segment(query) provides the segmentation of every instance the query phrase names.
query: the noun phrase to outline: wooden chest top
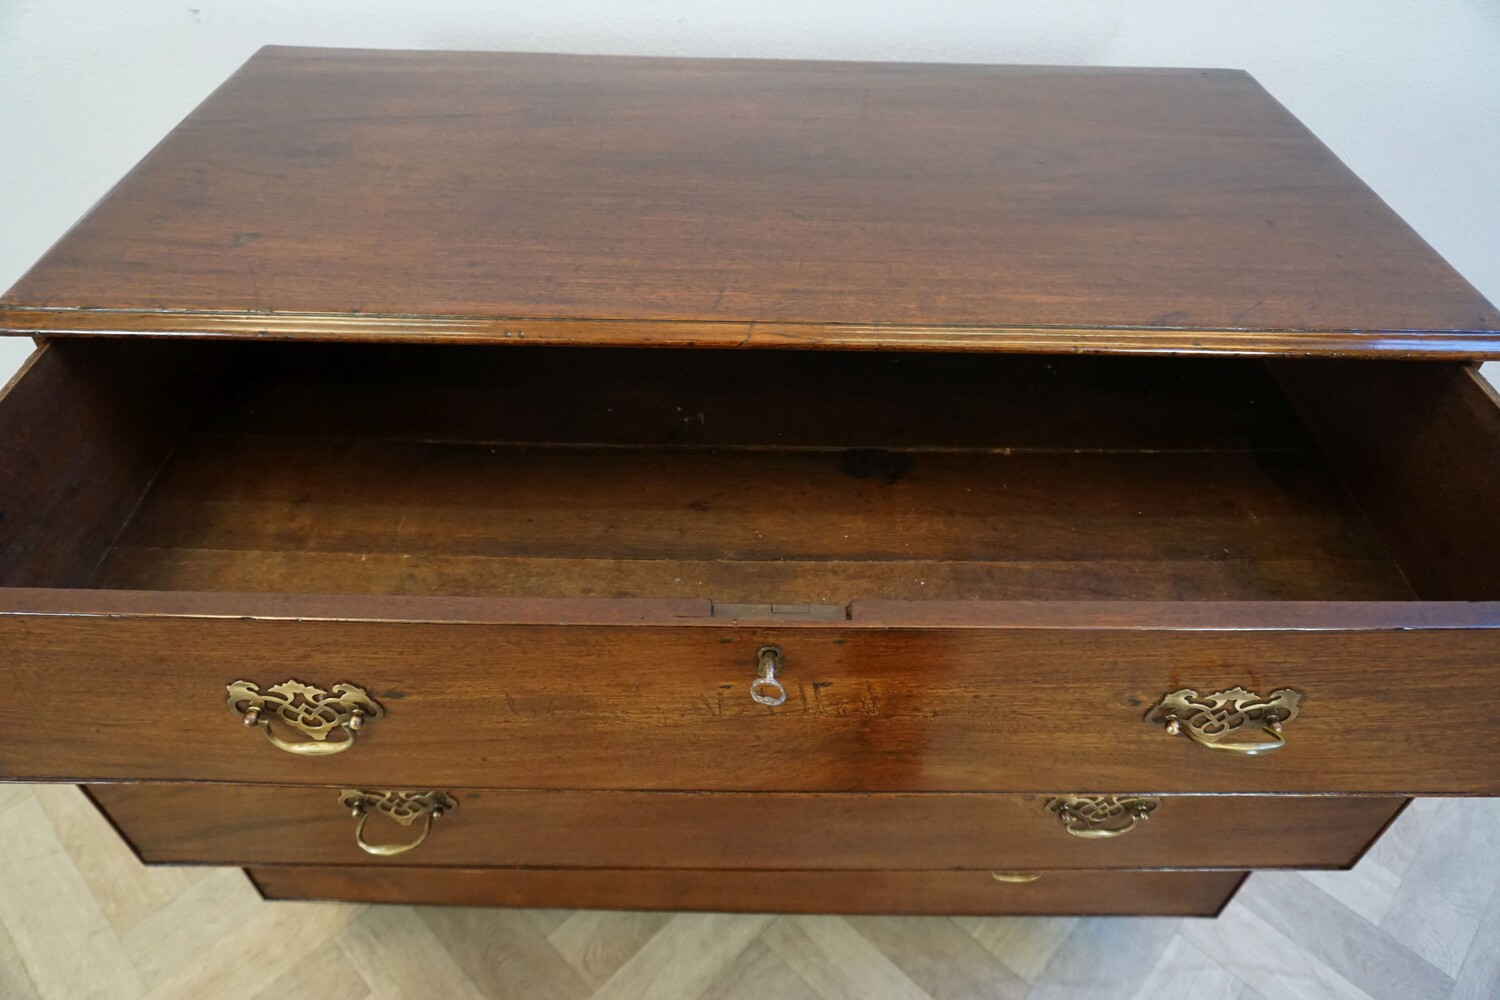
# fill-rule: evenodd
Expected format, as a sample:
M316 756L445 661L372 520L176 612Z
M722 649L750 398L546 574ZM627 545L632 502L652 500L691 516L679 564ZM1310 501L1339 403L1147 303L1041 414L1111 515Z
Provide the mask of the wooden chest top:
M116 333L251 337L998 350L1500 357L1500 315L1283 107L1242 71L905 65L265 48L193 113L0 300L0 329L19 334Z

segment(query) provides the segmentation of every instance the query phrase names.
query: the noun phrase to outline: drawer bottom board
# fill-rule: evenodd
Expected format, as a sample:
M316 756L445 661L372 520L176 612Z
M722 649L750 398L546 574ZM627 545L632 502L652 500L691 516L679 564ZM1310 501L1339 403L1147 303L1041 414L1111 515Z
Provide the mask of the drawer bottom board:
M555 869L458 869L272 866L246 869L265 897L274 900L331 900L370 903L576 909L665 910L815 914L956 915L1147 915L1214 916L1227 903L1247 873L1216 871L1051 871L1029 882L1000 881L989 872L921 871L762 871Z

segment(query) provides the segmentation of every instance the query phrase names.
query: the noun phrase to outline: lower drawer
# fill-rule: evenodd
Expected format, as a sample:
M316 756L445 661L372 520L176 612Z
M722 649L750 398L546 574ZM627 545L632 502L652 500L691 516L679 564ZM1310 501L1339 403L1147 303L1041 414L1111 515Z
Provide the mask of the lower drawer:
M451 802L436 819L424 811L442 804L437 797L317 787L172 784L88 785L90 793L147 862L233 864L364 864L375 850L422 866L485 867L922 870L927 869L1010 869L1336 867L1350 865L1401 807L1401 798L1252 796L1102 797L1069 801L1037 796L978 794L836 794L451 790Z
M500 869L476 869L255 867L248 872L265 896L274 900L334 900L391 904L743 912L946 915L1216 915L1241 883L1244 872L1071 871L1042 873L1031 881L1003 881L988 872L895 872ZM1029 878L1037 873L1002 873L1006 879Z

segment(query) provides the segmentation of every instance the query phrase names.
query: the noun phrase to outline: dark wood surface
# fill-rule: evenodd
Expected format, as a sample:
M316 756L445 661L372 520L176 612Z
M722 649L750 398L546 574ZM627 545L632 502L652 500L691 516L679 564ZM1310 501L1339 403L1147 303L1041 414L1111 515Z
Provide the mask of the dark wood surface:
M14 332L152 333L246 337L1052 351L1197 352L1500 356L1500 315L1247 74L1234 70L947 66L264 48L177 129L2 299L0 325Z
M1340 797L1184 796L1164 799L1151 816L1120 837L1090 840L1071 835L1045 806L1050 797L940 794L846 795L492 791L445 789L459 801L459 808L438 818L423 845L389 863L466 867L809 869L837 870L984 869L1345 867L1352 864L1406 800L1390 798ZM334 788L205 784L97 784L88 791L147 863L343 865L374 863L354 842L355 822ZM365 838L372 843L409 843L420 831L377 815L366 821Z
M1096 360L1050 382L1057 398L960 434L968 404L944 411L923 405L947 386L974 387L924 366L911 399L887 393L897 376L849 355L843 398L888 398L888 421L855 438L853 424L757 437L748 389L674 448L659 440L682 416L628 401L613 423L602 372L578 383L592 417L547 449L535 396L511 399L525 416L513 440L503 406L464 422L436 403L417 437L323 435L341 410L311 405L303 383L251 376L209 391L224 404L178 421L188 433L120 539L160 575L137 586L256 586L265 592L6 590L1 611L0 773L10 778L199 780L409 786L847 791L1484 793L1500 788L1495 775L1470 763L1499 746L1495 605L1408 602L1204 602L1207 578L1234 596L1411 596L1396 567L1265 380L1224 364ZM349 754L321 760L294 759L243 728L223 704L225 684L238 680L362 684L390 709ZM1218 758L1141 720L1161 695L1185 686L1205 690L1294 686L1308 697L1283 753L1252 761ZM17 421L24 449L46 460L32 489L64 501L81 482L123 514L137 498L57 465L69 422ZM421 400L479 384L508 348L472 348L477 382L421 354L399 412L422 415ZM853 566L827 616L774 617L795 590L797 563ZM506 586L452 569L403 585L401 562L454 557L556 563ZM783 644L792 699L774 712L748 700L756 647ZM995 595L1048 600L957 601L955 565L1017 558L1043 562L985 582ZM642 572L608 585L609 560L661 570L696 560L715 587L647 590ZM1392 706L1445 704L1460 689L1476 724L1416 727L1396 721ZM132 388L93 419L102 426L160 411L153 393ZM1121 420L1106 432L1064 418L1070 400L1096 413L1099 394L1120 402ZM26 397L53 398L34 365L0 405L21 414ZM814 386L794 381L773 405L814 415ZM104 370L121 344L75 341L65 346ZM1174 565L1218 562L1240 563L1219 577L1176 577ZM348 384L371 391L399 360L394 354ZM1206 372L1222 404L1182 386L1185 370ZM930 589L910 589L912 566L949 566ZM1175 431L1152 401L1190 413L1195 430ZM192 552L219 576L170 578L195 569L181 545L198 534ZM664 353L678 385L704 370ZM1167 603L1077 600L1106 595L1167 595ZM1035 359L992 358L1018 365L1003 390L1035 371ZM769 568L738 580L723 567L737 559ZM111 706L79 717L78 691ZM845 444L907 441L907 448L833 448ZM825 378L841 370L833 359L811 356ZM587 425L612 429L607 441L587 442ZM943 445L913 448L923 426ZM94 532L87 545L103 556L109 536ZM36 720L68 718L66 737ZM55 581L45 560L26 579ZM1443 517L1441 492L1421 516Z
M1500 409L1473 369L1461 365L1277 361L1296 414L1249 363L802 356L728 364L689 352L598 352L599 345L1500 358L1498 313L1250 78L1234 71L941 67L267 49L202 106L0 300L0 331L444 343L434 351L244 348L225 380L210 345L51 339L0 399L0 779L166 781L90 789L147 861L247 864L267 896L388 902L825 912L1213 914L1250 867L1348 865L1401 806L1401 794L1500 794L1500 610L1494 527ZM225 708L224 685L239 679L364 685L385 708L346 754L316 759L283 754ZM1253 760L1213 755L1144 718L1168 690L1301 691L1283 751ZM366 865L336 787L453 789L461 797L408 867ZM1076 840L1040 805L1055 793L1181 794L1123 839ZM766 709L747 696L758 646L783 647L787 705ZM1034 868L1041 881L1004 885L987 872ZM524 343L590 345L597 353L528 350ZM1204 872L1098 871L1132 866L1234 869ZM377 819L372 840L411 835Z
M986 872L759 872L596 870L255 867L247 870L267 899L314 899L397 904L738 912L971 915L1108 915L1131 914L1213 916L1223 908L1245 877L1240 872L1082 871L1047 872L1035 881L1020 884L999 882Z
M1375 523L1419 596L1428 600L1492 600L1500 598L1500 532L1496 531L1497 503L1500 499L1500 397L1475 367L1460 364L1412 365L1387 363L1331 366L1318 361L1278 362L1274 370L1329 457Z
M0 587L76 587L85 585L177 439L185 414L194 412L204 391L213 384L223 360L220 352L201 345L56 342L37 351L0 394Z
M122 617L151 621L235 618L253 621L300 623L691 626L718 631L750 625L798 630L829 628L830 618L777 612L774 604L766 615L724 615L725 607L697 599L435 597L276 593L111 591L107 590L4 588L0 617L42 616L73 620ZM906 601L860 600L845 607L842 626L858 632L935 627L997 631L1034 630L1125 631L1139 633L1167 631L1305 631L1334 633L1394 630L1474 630L1491 628L1500 616L1500 602L1156 601Z
M1 776L12 779L176 779L406 788L679 789L767 791L993 791L1027 793L1269 792L1411 794L1496 794L1500 773L1474 764L1500 754L1500 666L1494 605L1459 605L1475 627L1423 628L1396 607L1364 630L1320 631L1276 624L1277 605L1259 605L1260 621L1229 629L1204 622L1184 629L1104 627L1119 606L1073 606L1079 625L1032 629L1003 625L1009 604L996 604L997 627L923 627L923 602L914 602L909 624L895 607L873 622L787 625L690 618L670 626L525 626L183 617L0 615L0 685ZM242 677L264 686L292 678L321 686L360 684L387 708L349 752L317 759L289 756L246 727L225 706L225 685ZM1289 725L1285 751L1248 760L1210 752L1143 720L1162 695L1188 686L1207 694L1241 685L1264 694L1287 685L1304 693L1302 715ZM781 645L789 700L776 710L752 703L748 691L759 646ZM1402 706L1446 705L1461 697L1463 725L1416 724ZM78 691L107 708L80 710ZM1339 603L1316 609L1324 620L1338 617ZM38 720L71 719L63 730Z
M407 441L737 448L1080 450L1308 450L1314 442L1261 360L1235 358L1153 358L904 352L782 351L729 352L699 349L566 348L557 346L262 343L237 345L234 364L193 426L212 433Z
M1411 596L1399 569L1257 362L764 353L746 358L712 352L294 345L259 350L241 361L192 428L93 581L100 588L564 597L701 597L724 603L844 604L853 599L1397 599Z
M92 581L110 589L343 592L561 597L701 597L727 603L845 603L856 598L953 599L1398 599L1411 594L1397 567L1323 461L1306 452L862 453L843 450L697 451L328 440L190 434Z

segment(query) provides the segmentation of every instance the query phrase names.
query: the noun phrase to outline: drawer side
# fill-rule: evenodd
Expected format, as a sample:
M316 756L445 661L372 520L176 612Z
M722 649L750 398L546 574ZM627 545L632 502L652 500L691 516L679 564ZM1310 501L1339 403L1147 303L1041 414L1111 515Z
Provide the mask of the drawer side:
M43 344L0 395L0 587L76 587L85 585L116 535L121 531L169 453L183 425L213 383L225 359L224 346L185 343L147 344L56 341Z
M1495 390L1473 365L1455 363L1339 362L1305 360L1273 362L1272 367L1288 396L1319 441L1329 462L1356 496L1421 599L1437 601L1483 601L1500 599L1500 408Z

